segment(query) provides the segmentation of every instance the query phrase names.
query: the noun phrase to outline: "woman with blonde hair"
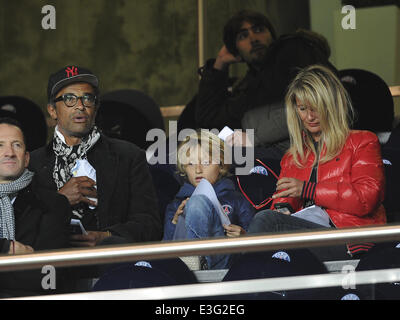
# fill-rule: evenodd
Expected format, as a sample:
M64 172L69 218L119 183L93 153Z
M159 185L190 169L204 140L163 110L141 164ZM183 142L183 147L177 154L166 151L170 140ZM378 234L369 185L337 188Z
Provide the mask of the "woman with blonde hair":
M348 94L335 74L324 66L315 65L307 67L299 72L288 88L285 100L287 113L287 120L291 142L290 147L281 162L281 172L271 206L271 210L262 211L255 216L249 227L249 233L257 233L321 228L331 227L337 228L384 224L387 218L382 203L384 196L384 169L377 136L373 132L350 130L352 109ZM360 244L337 247L328 254L328 258L345 258L368 250L373 244ZM298 211L305 208L309 218L305 219L304 211L293 216Z

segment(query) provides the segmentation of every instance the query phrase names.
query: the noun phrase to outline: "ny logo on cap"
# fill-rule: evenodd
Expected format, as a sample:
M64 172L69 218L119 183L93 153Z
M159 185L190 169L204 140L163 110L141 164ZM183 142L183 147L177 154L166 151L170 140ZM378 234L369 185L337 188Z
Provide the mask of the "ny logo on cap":
M67 67L65 70L67 74L67 77L70 77L78 75L78 69L74 66L70 66L72 67Z

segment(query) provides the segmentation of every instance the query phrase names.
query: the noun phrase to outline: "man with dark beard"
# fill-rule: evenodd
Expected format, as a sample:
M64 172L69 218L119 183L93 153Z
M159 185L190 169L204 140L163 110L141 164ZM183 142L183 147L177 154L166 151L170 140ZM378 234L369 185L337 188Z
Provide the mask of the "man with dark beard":
M31 156L30 168L36 173L39 184L49 189L56 190L68 199L75 219L80 220L88 234L73 234L70 239L72 246L95 246L101 244L139 242L160 240L162 235L161 220L158 213L155 192L148 169L144 151L131 143L106 137L95 127L95 119L99 104L98 78L89 70L76 66L67 66L50 76L48 86L48 104L47 109L51 117L57 124L52 141L49 145L34 151ZM75 175L78 165L87 169L83 174Z
M230 19L225 26L223 35L224 45L219 52L217 58L209 60L204 67L200 69L201 79L197 99L195 118L197 127L221 130L225 125L233 129L254 129L254 140L255 146L264 148L267 157L280 158L289 146L289 139L283 102L287 86L297 73L299 69L312 64L322 64L335 69L328 61L330 54L329 46L324 38L317 34L302 30L290 35L285 35L277 38L274 28L266 16L256 12L243 10L239 12ZM242 62L248 65L247 74L239 84L233 86L232 93L227 89L230 85L229 72L229 65Z

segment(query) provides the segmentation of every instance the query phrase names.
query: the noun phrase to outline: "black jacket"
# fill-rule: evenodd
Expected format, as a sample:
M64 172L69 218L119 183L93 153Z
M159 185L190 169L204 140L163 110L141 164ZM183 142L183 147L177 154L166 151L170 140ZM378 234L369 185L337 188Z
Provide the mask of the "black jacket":
M69 230L69 224L71 217L70 207L66 198L54 192L35 187L34 181L27 187L19 192L13 205L15 220L15 236L17 241L30 246L36 251L41 250L48 250L64 248L68 246ZM0 272L0 296L4 297L11 296L25 296L39 294L46 294L55 293L42 289L41 281L45 275L41 273L41 270L28 270L30 271ZM7 254L10 247L10 241L6 239L0 239L1 254ZM61 276L56 280L61 281Z
M157 200L146 160L144 151L140 149L132 143L116 139L112 139L102 135L100 139L88 152L88 161L96 170L98 205L96 209L97 221L97 231L109 231L114 235L122 237L131 242L157 241L161 240L162 232L161 220L157 208ZM48 189L58 190L52 176L55 161L55 157L51 143L31 153L30 169L35 172L40 185Z
M314 64L323 64L337 71L329 62L330 51L326 44L318 38L312 36L305 32L298 32L294 34L282 36L269 47L262 69L255 69L250 66L245 78L234 88L232 94L226 89L231 85L228 72L214 69L212 60L208 61L202 72L202 76L199 87L195 116L197 127L221 130L225 125L233 129L247 129L248 127L243 125L242 121L246 113L252 112L259 107L281 106L288 86L297 73L299 69ZM268 113L263 111L250 116L249 123L256 124L261 128L254 128L256 132L270 126L276 125L274 117L268 118ZM285 117L281 115L282 128L276 128L283 131L281 136L288 139L286 121Z

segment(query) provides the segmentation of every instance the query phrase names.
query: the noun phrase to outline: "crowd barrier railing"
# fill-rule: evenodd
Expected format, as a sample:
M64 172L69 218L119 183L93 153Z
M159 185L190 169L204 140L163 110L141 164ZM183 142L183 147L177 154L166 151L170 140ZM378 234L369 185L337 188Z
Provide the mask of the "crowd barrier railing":
M228 239L224 238L209 239L190 241L176 241L117 246L107 246L89 249L77 249L55 250L22 255L0 256L0 271L23 270L40 268L45 265L60 266L81 266L94 264L117 263L124 262L210 254L249 252L326 246L347 243L400 241L400 225L387 225L367 227L321 230L302 232L265 234ZM169 299L188 298L234 294L284 290L288 290L340 286L347 275L339 273L294 277L236 281L221 283L208 283L179 286L159 287L139 289L119 290L107 292L93 292L33 297L26 297L34 299L160 299ZM353 281L358 284L400 281L400 269L382 270L356 272Z
M95 264L102 264L180 257L198 255L210 255L214 254L265 251L280 249L292 249L306 247L317 247L349 243L366 242L400 241L400 225L390 225L358 228L326 229L315 231L265 234L235 238L219 238L184 241L173 241L115 246L105 246L86 249L69 249L45 251L21 255L8 255L0 256L0 271L23 270L40 268L44 265L51 265L55 267L68 266L81 266Z
M262 292L282 291L286 291L302 289L311 289L335 287L342 287L354 285L354 287L365 284L387 283L400 282L400 268L379 270L354 272L353 274L345 273L324 274L300 276L282 277L263 279L220 282L216 283L194 284L133 289L116 290L65 294L41 296L17 298L15 300L164 300L212 297L225 296L239 294L246 294Z

